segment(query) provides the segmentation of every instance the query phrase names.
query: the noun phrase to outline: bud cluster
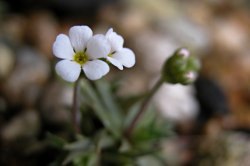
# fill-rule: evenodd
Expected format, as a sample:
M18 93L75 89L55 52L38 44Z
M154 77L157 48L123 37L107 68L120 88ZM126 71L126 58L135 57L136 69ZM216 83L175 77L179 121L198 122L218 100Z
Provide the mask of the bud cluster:
M199 61L197 58L190 56L190 52L185 48L181 48L176 51L175 52L165 63L163 67L162 74L162 78L163 78L165 82L176 84L179 83L185 85L189 84L194 82L198 74L198 72L201 66Z

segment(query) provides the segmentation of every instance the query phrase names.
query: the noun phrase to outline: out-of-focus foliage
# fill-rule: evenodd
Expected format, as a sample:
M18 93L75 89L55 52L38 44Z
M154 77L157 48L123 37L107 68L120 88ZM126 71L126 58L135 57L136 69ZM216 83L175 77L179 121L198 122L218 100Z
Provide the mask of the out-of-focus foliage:
M164 165L165 161L161 154L162 150L161 141L167 138L168 136L173 134L170 124L156 112L153 107L150 107L141 118L132 135L129 139L124 134L124 132L137 112L140 102L131 103L123 108L121 103L127 104L128 99L118 98L115 91L112 90L115 82L111 84L103 80L99 80L95 82L91 82L87 80L81 80L80 84L81 88L80 100L81 102L81 114L82 112L81 120L82 122L81 127L81 131L83 134L78 135L76 141L68 141L66 142L54 135L49 134L49 139L51 143L63 151L62 158L58 158L54 163L56 166L61 164L66 165L70 163L77 166L80 165L98 165L98 163L102 165L131 165L143 163L147 160L152 160L159 165Z

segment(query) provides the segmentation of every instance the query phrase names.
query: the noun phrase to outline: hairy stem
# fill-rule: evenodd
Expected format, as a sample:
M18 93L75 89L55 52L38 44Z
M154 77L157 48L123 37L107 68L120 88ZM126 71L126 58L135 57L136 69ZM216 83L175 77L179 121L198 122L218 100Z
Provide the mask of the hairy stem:
M130 139L131 137L131 135L133 131L141 116L142 116L146 109L151 99L156 92L161 86L164 82L162 78L160 78L156 83L154 86L149 92L142 102L141 106L140 107L138 112L125 131L125 136Z

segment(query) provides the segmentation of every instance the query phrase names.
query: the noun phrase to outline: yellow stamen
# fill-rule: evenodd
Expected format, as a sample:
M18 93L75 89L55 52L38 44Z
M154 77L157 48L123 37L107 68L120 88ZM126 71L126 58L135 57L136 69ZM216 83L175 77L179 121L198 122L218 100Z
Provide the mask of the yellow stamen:
M109 52L108 57L112 57L113 55L113 53L110 53Z
M85 63L89 60L88 56L84 53L86 52L78 52L74 55L73 60L74 61L78 63L81 65Z

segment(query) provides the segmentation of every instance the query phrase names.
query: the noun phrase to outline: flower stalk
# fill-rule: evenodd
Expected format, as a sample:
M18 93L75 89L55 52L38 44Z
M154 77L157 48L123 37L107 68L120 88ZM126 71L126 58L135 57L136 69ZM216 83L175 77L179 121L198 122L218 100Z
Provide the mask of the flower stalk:
M170 58L166 60L165 64L163 65L161 77L148 94L143 100L138 112L130 124L125 130L125 135L129 140L131 137L131 135L140 118L145 111L150 101L150 100L156 92L164 82L168 83L177 84L181 84L186 85L194 82L197 76L197 72L198 72L200 68L200 64L197 58L191 57L189 51L185 48L181 48L177 50L176 50Z
M153 96L161 86L164 82L164 81L161 77L156 83L154 86L147 95L142 102L138 112L134 118L131 122L129 126L126 128L125 132L125 136L129 139L130 139L134 129L136 126L140 118L146 110L147 107L150 101Z
M79 108L78 97L79 85L80 79L77 79L77 80L74 85L73 100L72 115L72 121L75 132L78 134L80 133L80 117L81 119Z

